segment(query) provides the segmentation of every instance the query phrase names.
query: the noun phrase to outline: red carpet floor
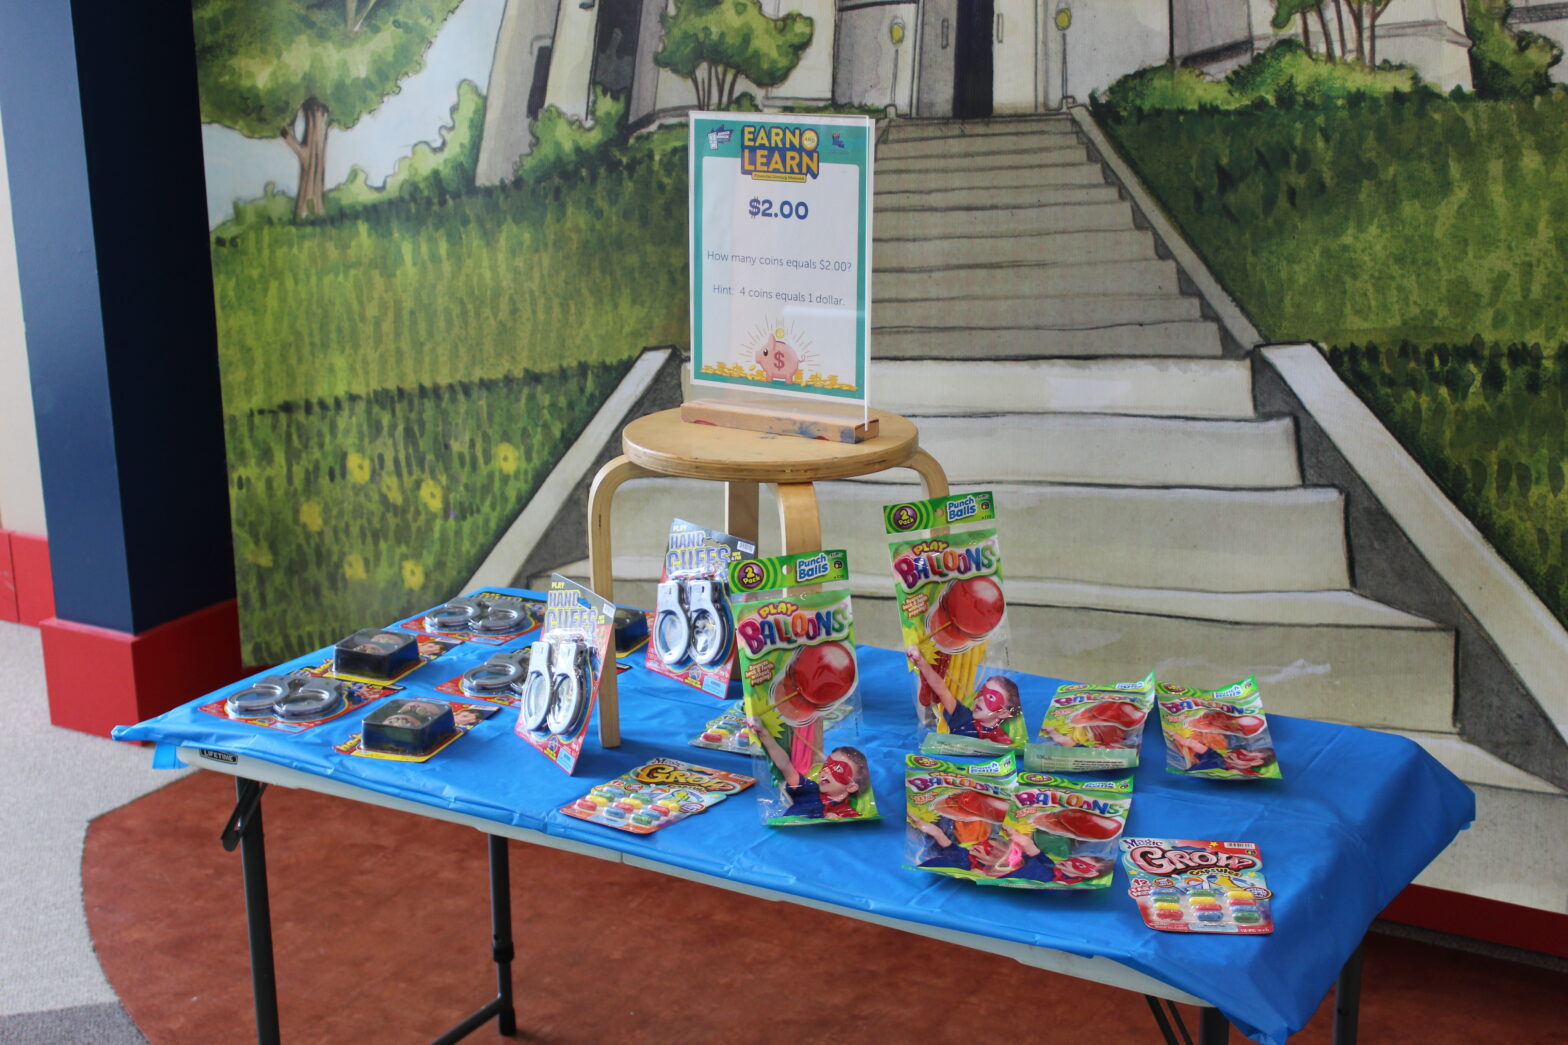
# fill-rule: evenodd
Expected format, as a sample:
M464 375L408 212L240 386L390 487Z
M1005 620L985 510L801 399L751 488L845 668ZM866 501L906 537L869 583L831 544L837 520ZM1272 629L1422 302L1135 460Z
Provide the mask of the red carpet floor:
M1159 1042L1140 996L1025 968L1011 961L818 912L748 898L595 859L512 843L520 1041L569 1045L630 1042L779 1043L914 1042L959 1045L990 1041ZM265 814L283 1037L288 1044L427 1042L492 995L484 837L472 830L303 792L268 789ZM216 836L234 804L232 780L200 772L99 819L89 829L84 860L85 904L98 955L125 1008L153 1045L219 1045L254 1041L239 854L223 853ZM1568 975L1375 934L1367 942L1361 1039L1367 1043L1564 1043ZM1328 1043L1333 1006L1327 1003L1295 1043ZM501 1042L492 1026L468 1040Z

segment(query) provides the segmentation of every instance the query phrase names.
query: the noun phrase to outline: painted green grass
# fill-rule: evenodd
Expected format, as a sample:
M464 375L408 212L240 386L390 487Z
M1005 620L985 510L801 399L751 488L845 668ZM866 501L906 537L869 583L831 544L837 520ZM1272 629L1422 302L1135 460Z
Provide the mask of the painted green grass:
M1424 95L1306 107L1102 116L1112 137L1228 290L1271 340L1326 343L1333 364L1553 611L1568 625L1568 497L1563 486L1565 349L1540 349L1568 340L1563 291L1568 283L1568 186L1568 95L1558 93L1509 103Z
M1467 342L1478 333L1484 340L1555 343L1565 335L1564 287L1568 285L1568 198L1568 95L1558 94L1519 102L1489 102L1424 95L1313 108L1171 113L1106 120L1108 131L1217 276L1270 339L1330 343Z
M336 640L360 627L381 625L455 595L629 366L629 362L572 365L555 371L423 388L289 402L278 407L249 410L227 418L231 503L235 525L237 579L244 613L244 654L248 664L274 663Z
M572 171L537 185L517 184L455 196L393 201L301 225L260 221L225 236L213 249L244 654L249 663L276 662L455 595L644 346L685 342L687 334L685 149L663 134L625 149L594 172Z
M1544 351L1541 346L1472 344L1419 346L1405 342L1396 347L1360 346L1329 350L1333 365L1537 594L1560 619L1568 623L1568 489L1564 471L1568 458L1568 426L1563 423L1568 405L1568 343Z
M391 202L353 214L300 225L259 224L213 248L213 264L226 410L232 414L280 403L557 370L563 362L614 362L646 345L684 343L687 333L685 152L643 148L594 172L574 172L539 185L515 184L457 197Z

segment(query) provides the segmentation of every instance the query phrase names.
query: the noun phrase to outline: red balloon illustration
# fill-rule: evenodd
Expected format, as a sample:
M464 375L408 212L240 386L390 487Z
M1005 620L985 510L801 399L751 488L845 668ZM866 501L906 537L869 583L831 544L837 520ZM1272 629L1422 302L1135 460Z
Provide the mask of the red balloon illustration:
M986 639L1000 623L1005 611L1005 600L1000 586L994 578L987 576L954 581L943 592L928 618L927 627L934 643L941 650L951 653L961 652Z
M773 691L778 712L785 721L796 727L814 722L833 706L848 696L856 683L856 666L853 651L843 642L829 642L803 648L791 659Z

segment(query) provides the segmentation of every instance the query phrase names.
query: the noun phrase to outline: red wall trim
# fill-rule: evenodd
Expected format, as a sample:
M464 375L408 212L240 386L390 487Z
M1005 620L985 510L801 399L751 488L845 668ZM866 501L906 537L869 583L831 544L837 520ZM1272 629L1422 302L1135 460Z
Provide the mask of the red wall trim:
M1411 885L1398 896L1379 917L1386 920L1568 959L1568 914L1556 913L1430 887Z
M230 599L136 635L49 617L40 623L51 717L53 724L106 737L115 725L136 723L229 683L241 676L237 601Z
M11 543L12 531L0 530L0 621L19 622L19 615L16 592L16 583L12 558Z
M9 537L11 562L14 574L17 609L17 620L21 623L35 626L54 615L55 601L51 566L47 539L43 536L10 532Z

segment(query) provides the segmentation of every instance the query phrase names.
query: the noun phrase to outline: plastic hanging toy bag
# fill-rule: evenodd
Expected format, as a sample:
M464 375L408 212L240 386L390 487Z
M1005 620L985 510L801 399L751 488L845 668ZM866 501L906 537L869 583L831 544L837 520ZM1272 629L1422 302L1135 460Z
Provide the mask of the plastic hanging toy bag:
M730 587L736 594L734 624L747 721L759 745L755 753L769 762L768 773L760 773L758 807L770 827L879 819L865 754L844 742L859 733L858 676L850 592L842 589L816 590L819 585L844 582L848 576L846 552L835 550L742 561L731 564Z
M979 523L995 519L992 493L981 492L885 506L886 532L905 535L890 544L902 633L910 670L916 674L916 709L924 732L920 749L928 754L993 756L1024 747L1027 734L1017 684L1008 669L1006 604L997 531L987 526L950 534L948 526L961 523Z
M1016 775L1003 828L1010 849L1002 863L1004 874L985 879L985 883L1020 888L1068 890L1102 889L1111 885L1118 846L1128 816L1133 786L1132 776L1110 780L1075 780L1044 773L1021 772Z
M1069 684L1060 686L1048 706L1036 738L1029 743L1024 756L1024 767L1031 771L1060 772L1085 772L1136 768L1146 720L1155 702L1156 680L1152 672L1141 681L1103 685Z
M1255 677L1251 677L1215 692L1158 683L1157 698L1166 746L1168 772L1217 779L1279 779L1281 773Z
M909 754L905 760L906 828L905 867L975 881L998 879L1017 867L1009 864L1011 844L1003 826L1009 809L1016 766L1012 754L990 762L975 764L954 763L923 754Z

